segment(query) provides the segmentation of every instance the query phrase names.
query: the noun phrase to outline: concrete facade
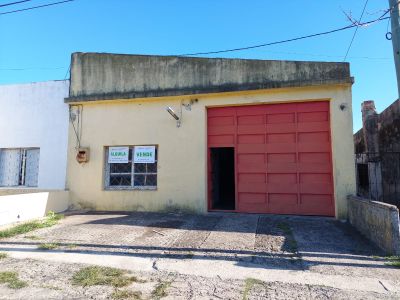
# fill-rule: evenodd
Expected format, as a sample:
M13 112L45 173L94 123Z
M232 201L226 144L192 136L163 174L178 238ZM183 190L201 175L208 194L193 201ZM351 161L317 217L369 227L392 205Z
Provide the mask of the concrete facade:
M0 143L0 148L14 149L15 148L40 148L39 160L38 189L65 189L66 175L68 131L68 106L64 102L64 98L68 96L69 85L69 81L49 81L47 82L41 82L24 84L6 85L0 86L0 130L1 134Z
M399 211L396 206L380 202L367 200L358 197L350 196L349 199L349 221L354 227L388 254L393 255L400 255L400 234Z
M68 102L120 99L144 98L215 93L306 86L318 86L324 84L347 84L352 82L348 63L258 60L180 57L86 53L73 53L71 59L71 87Z
M84 164L76 163L76 137L71 124L69 131L68 164L68 186L72 202L75 206L99 210L180 211L203 213L207 212L207 107L330 100L332 155L336 218L347 218L347 195L355 193L355 179L353 157L351 95L352 79L349 75L348 64L250 61L232 60L125 56L121 57L105 54L77 54L73 55L70 96L66 101L73 111L83 109L81 124L81 146L90 148L90 161ZM105 162L105 146L157 145L159 150L157 190L104 190ZM181 128L176 123L164 109L170 105L178 114L182 110ZM235 70L241 75L233 79L235 65L242 66ZM127 75L131 80L118 81L121 75ZM191 111L184 108L194 99L198 100L191 105ZM192 68L193 64L202 71L200 75ZM186 80L185 76L189 71L195 73ZM255 63L256 67L244 67ZM226 91L227 81L230 89Z

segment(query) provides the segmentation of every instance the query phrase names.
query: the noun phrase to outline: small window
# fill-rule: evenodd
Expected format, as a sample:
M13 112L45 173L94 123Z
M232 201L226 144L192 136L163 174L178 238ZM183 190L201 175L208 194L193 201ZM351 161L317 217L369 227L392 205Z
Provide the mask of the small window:
M40 154L39 148L20 148L16 149L0 149L0 187L37 187L38 185L39 158Z
M106 147L105 156L105 189L109 190L130 189L156 189L157 185L157 169L158 151L157 146L152 145L150 146L120 146Z

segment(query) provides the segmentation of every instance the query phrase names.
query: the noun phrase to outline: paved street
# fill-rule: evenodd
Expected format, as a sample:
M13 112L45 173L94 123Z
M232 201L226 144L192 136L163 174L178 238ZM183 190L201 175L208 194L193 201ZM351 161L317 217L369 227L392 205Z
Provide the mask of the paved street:
M21 266L21 260L37 266L19 271L35 284L35 273L46 274L46 268L58 269L51 275L62 291L46 291L57 298L68 290L68 268L76 268L83 264L103 265L125 269L156 281L174 276L167 297L187 299L219 298L234 299L243 293L243 285L249 278L263 281L269 288L254 288L248 298L266 296L283 300L282 288L291 289L301 298L325 298L330 295L339 298L400 298L400 270L386 264L382 253L346 224L330 218L237 214L209 214L204 216L177 214L145 213L86 213L69 215L54 227L39 230L30 234L0 241L0 252L9 252L9 258L0 264L0 271ZM32 287L10 292L5 286L0 286L0 295L11 292L16 298L32 294ZM57 243L57 248L48 251L36 249L42 243ZM90 289L78 292L70 297L86 297ZM47 289L36 285L36 291L42 295ZM216 294L218 286L230 289ZM205 288L193 288L196 283ZM273 289L278 292L269 295ZM99 298L99 290L94 294Z

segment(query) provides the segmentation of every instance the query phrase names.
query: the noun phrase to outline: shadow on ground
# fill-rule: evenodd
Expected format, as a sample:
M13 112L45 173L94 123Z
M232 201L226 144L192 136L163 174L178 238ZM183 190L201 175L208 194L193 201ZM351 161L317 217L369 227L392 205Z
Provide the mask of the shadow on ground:
M83 254L125 256L156 259L215 260L231 261L238 265L265 268L295 270L307 270L317 266L345 268L359 268L390 269L394 268L384 264L382 259L374 257L384 255L349 225L331 218L265 215L233 214L211 214L203 216L197 215L152 213L136 212L132 213L106 212L88 212L79 214L71 214L57 226L37 231L34 241L28 236L21 236L0 241L0 251L43 251L36 248L43 243L56 243L58 248L48 251L52 253L79 253Z

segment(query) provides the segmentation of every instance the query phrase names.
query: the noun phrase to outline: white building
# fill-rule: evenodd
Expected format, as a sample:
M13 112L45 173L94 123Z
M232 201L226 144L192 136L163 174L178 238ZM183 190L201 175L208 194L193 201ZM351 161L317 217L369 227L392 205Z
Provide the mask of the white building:
M53 81L22 84L0 85L0 189L24 189L28 188L65 190L67 157L68 129L68 106L64 102L64 98L69 96L69 80L64 81Z

